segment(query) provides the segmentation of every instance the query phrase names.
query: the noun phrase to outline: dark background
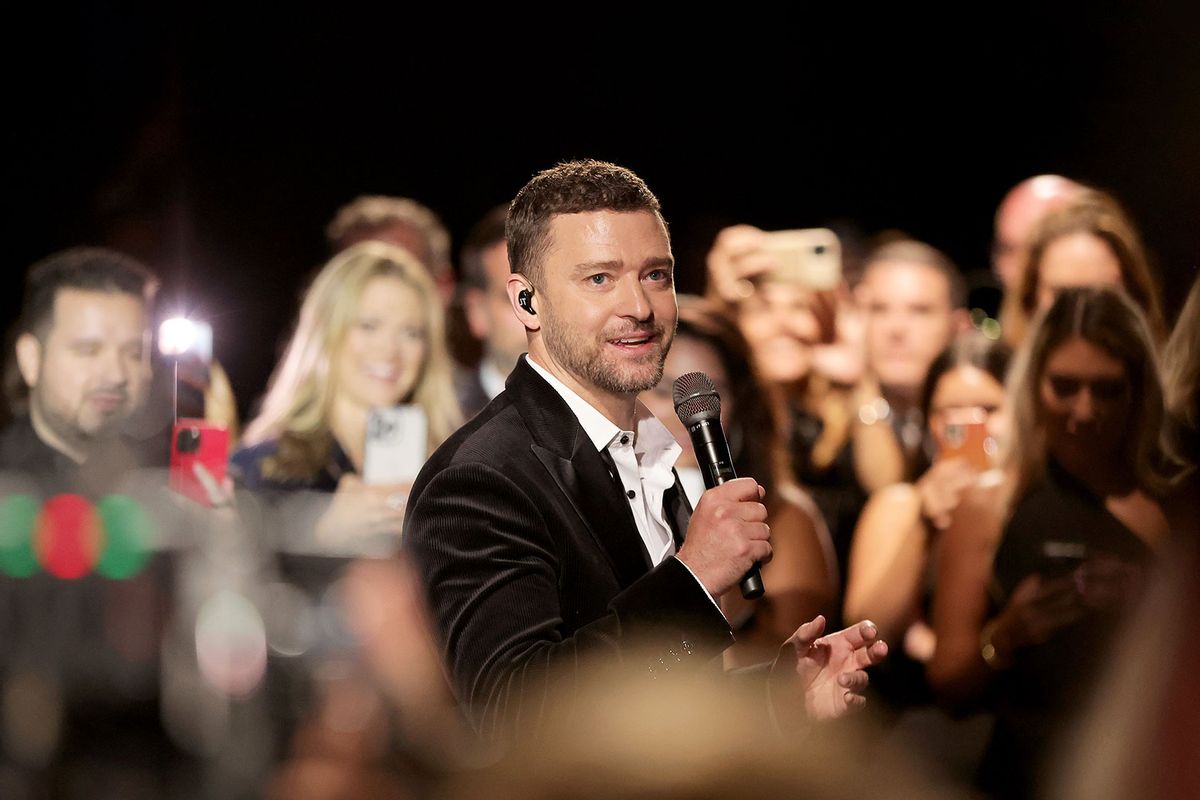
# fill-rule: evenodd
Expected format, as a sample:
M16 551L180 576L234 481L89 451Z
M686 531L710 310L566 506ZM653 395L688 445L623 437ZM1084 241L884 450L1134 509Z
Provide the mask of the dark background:
M242 7L167 10L89 3L9 20L3 59L7 83L5 253L0 316L13 319L26 266L57 248L80 243L113 244L149 261L165 277L167 305L212 319L217 355L228 368L243 409L260 393L293 316L304 281L326 256L322 230L338 206L365 192L414 196L441 213L457 242L485 210L509 199L532 173L564 158L590 156L630 165L657 191L672 227L683 290L699 289L704 253L718 227L739 220L772 229L853 220L864 233L898 227L945 250L966 270L986 268L994 207L1012 183L1040 171L1061 173L1115 191L1139 223L1165 281L1167 310L1175 313L1200 261L1196 191L1200 183L1200 46L1193 4L1037 7L980 5L951 12L887 11L849 5L836 13L800 6L782 12L727 6L655 20L644 7L559 5L542 17L445 7L439 19L423 6L253 13Z

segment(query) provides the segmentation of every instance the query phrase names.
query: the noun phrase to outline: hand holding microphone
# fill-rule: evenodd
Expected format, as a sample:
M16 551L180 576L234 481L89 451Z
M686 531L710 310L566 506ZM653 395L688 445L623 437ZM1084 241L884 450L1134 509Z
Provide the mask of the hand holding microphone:
M743 596L749 600L761 596L764 590L758 566L771 557L766 507L762 504L763 490L752 478L737 478L720 418L720 399L711 380L704 373L693 372L680 377L674 383L673 396L676 412L689 433L707 490L697 505L689 526L687 536L678 556L714 596L720 595L739 582Z

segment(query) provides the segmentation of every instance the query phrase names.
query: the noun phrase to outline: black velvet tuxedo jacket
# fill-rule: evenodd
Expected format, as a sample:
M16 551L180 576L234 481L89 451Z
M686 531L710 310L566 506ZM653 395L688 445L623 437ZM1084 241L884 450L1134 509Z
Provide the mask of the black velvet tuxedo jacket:
M634 642L651 673L710 660L733 641L727 622L697 580L672 556L653 569L626 497L572 411L559 394L522 358L506 383L506 390L439 448L423 468L410 494L402 546L422 575L455 690L477 728L488 737L501 734L519 717L521 729L536 724L550 681L573 669L581 655L597 652L628 659ZM678 481L664 504L678 544L690 513ZM642 648L649 642L653 651L649 657Z

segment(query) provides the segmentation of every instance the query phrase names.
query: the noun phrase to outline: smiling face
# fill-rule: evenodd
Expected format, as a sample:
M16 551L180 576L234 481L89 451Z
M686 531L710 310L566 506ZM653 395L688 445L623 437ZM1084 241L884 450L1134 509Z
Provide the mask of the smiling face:
M394 406L410 396L420 378L427 352L427 322L417 292L402 280L391 276L376 276L367 282L349 326L335 352L334 380L336 399L362 409Z
M772 383L790 383L805 378L811 370L814 345L820 342L822 332L820 322L814 310L815 297L812 291L796 284L771 282L764 284L738 307L738 324L753 353L757 368L764 379Z
M1048 452L1069 470L1077 472L1101 459L1111 459L1122 448L1132 399L1132 392L1125 364L1079 335L1065 341L1049 354L1039 382L1039 396Z
M531 346L541 363L584 397L604 402L605 398L629 399L659 382L674 333L678 313L672 279L673 261L668 235L658 216L650 212L598 211L554 216L548 228L549 245L533 299L536 315L523 317L539 327Z

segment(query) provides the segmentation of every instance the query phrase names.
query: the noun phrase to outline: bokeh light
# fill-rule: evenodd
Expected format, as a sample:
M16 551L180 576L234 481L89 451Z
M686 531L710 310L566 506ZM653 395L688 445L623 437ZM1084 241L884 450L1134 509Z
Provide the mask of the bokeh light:
M267 657L267 644L264 623L255 606L240 593L230 590L223 590L210 597L201 607L197 615L195 630L196 654L201 673L211 686L229 697L244 697L253 692L265 676Z
M56 577L67 579L77 579L89 573L96 564L103 542L100 518L91 502L80 495L64 494L53 497L46 501L37 520L33 543L33 547L39 561L45 570Z
M126 579L134 576L144 567L150 552L151 524L148 516L134 499L124 495L108 495L100 501L98 508L105 536L104 546L95 569L102 576L112 579Z
M33 547L33 531L40 510L38 500L29 495L13 495L0 500L0 570L9 577L18 578L30 577L38 571L39 563Z

